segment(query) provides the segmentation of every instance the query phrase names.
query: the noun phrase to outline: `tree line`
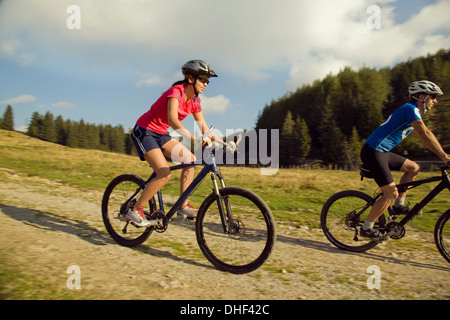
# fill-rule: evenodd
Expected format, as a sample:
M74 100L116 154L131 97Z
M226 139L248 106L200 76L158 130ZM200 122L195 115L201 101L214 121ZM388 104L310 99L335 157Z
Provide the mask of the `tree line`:
M112 152L137 155L129 133L126 133L121 125L114 126L108 125L98 125L87 123L82 119L79 121L65 120L60 116L54 117L53 113L47 112L43 115L37 112L33 112L26 134L32 137L70 147L74 148L91 149L95 149ZM9 104L5 111L3 118L0 118L0 129L9 130L14 130L13 109Z
M359 162L359 152L364 142L375 128L379 126L394 110L409 100L408 88L410 83L417 80L429 80L438 84L444 90L444 96L438 98L438 103L433 110L423 115L426 125L431 129L447 152L450 148L450 137L448 126L450 119L450 51L442 49L435 54L408 60L389 68L376 69L365 67L356 71L347 67L335 75L330 74L321 80L317 80L312 84L304 85L265 106L258 116L256 124L256 132L262 129L278 129L280 133L279 148L279 157L280 165L298 165L311 160L320 160L325 163L332 164L357 166ZM30 136L70 147L102 150L135 155L136 153L129 134L120 126L90 124L83 121L64 120L61 116L54 117L49 111L43 115L34 112L26 132ZM428 158L433 156L413 134L409 136L392 151L416 158ZM0 129L14 130L12 106L8 106L0 122Z
M419 80L429 80L439 85L445 94L438 98L438 103L433 110L423 115L424 122L434 133L446 151L450 152L450 134L448 128L450 117L450 51L442 49L435 54L408 60L389 68L376 69L365 67L355 71L348 66L335 75L329 74L323 79L299 88L294 92L289 92L278 100L274 100L261 111L257 118L256 129L280 129L280 165L299 165L306 159L321 160L325 163L343 165L358 165L361 146L376 127L380 125L394 110L410 100L408 90L410 83ZM415 136L411 135L392 151L416 158L434 157L432 153L425 148Z

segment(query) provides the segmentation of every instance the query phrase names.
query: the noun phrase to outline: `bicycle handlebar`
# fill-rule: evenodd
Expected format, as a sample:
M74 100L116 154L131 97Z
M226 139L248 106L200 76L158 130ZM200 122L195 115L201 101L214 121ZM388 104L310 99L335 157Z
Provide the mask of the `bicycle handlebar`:
M239 134L238 139L234 146L230 144L226 143L228 144L223 145L220 143L213 141L215 142L212 142L211 146L207 147L206 149L208 149L212 150L210 151L223 149L225 153L225 151L229 151L233 153L237 151L237 148L242 139L242 134Z
M214 130L214 126L211 126L203 135L201 138L203 144L205 138L208 137L209 134Z
M229 151L233 152L233 153L237 151L237 147L241 141L242 139L242 134L240 133L239 132L238 139L235 143L235 146L228 144L223 145L224 152L225 151ZM200 137L201 139L202 145L204 144L205 140L214 129L214 126L212 126ZM212 142L211 146L207 147L207 149L215 150L219 150L222 146L220 143L213 141L215 142Z

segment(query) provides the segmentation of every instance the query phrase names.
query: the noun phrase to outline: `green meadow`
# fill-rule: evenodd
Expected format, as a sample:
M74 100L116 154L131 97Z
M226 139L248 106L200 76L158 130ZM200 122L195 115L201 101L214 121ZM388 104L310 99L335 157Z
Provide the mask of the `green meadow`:
M0 168L9 169L26 176L36 176L87 189L103 190L115 176L126 173L136 174L146 180L152 171L146 163L140 161L138 157L95 150L75 149L35 139L20 133L0 130ZM223 167L219 168L224 174L227 186L239 186L253 191L263 198L270 207L277 222L291 224L297 227L305 226L316 228L320 228L320 212L324 202L333 194L344 189L353 189L362 191L372 195L377 188L373 180L361 180L357 171L314 170L300 169L280 169L275 175L261 175L260 168L238 167ZM445 190L423 210L424 214L413 221L412 225L424 231L432 232L437 218L450 207L450 198ZM211 192L211 181L207 177L192 196L190 201L194 206L199 207L204 198ZM429 184L413 189L407 197L412 205L421 200L436 184ZM179 180L180 172L174 171L170 182L163 188L163 194L175 197L179 195ZM438 175L440 172L421 172L418 179ZM400 174L394 174L398 182ZM196 167L196 173L202 168ZM98 199L100 205L102 199Z

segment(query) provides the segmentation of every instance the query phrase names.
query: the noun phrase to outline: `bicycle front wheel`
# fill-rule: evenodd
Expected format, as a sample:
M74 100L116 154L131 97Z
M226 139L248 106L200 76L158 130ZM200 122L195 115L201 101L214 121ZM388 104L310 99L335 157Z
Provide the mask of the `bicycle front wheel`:
M321 226L324 233L327 238L332 244L341 249L353 252L363 252L376 246L377 242L366 238L362 238L359 234L359 230L367 217L372 207L373 198L362 192L354 190L346 190L335 194L328 199L322 208L321 217ZM374 225L379 228L385 225L385 218L383 214Z
M271 211L264 201L254 193L245 189L233 187L228 187L220 190L220 199L213 193L206 198L199 209L196 222L196 235L199 246L206 258L216 267L221 270L237 274L247 273L256 270L267 260L273 248L276 238L275 223ZM222 221L221 215L219 211L222 206L226 221Z
M440 216L436 224L434 232L435 242L438 249L442 256L450 263L450 251L449 253L450 247L450 209Z
M153 230L153 227L143 228L145 227L137 227L128 222L125 218L127 211L135 204L137 199L142 192L142 190L131 199L133 195L144 182L141 178L130 174L126 174L119 176L112 180L105 190L102 201L102 215L104 224L108 232L113 239L121 245L131 247L141 244L149 237ZM144 212L150 213L156 210L156 204L153 197L144 209Z

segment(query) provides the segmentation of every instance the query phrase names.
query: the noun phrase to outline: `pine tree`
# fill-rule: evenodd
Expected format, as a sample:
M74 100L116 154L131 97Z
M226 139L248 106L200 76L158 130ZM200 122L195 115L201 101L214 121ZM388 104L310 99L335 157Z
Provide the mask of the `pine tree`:
M90 149L99 149L100 145L100 140L99 131L98 127L92 124L87 124L86 127L86 139L87 143L88 143L86 147Z
M2 118L0 129L2 129L10 131L14 131L13 109L12 109L11 105L8 105L3 116L3 120Z
M352 132L352 134L348 140L346 144L346 149L345 149L348 161L348 162L352 167L352 169L357 169L360 162L360 154L363 144L360 139L357 131L356 127L353 127Z
M124 144L125 146L125 153L129 155L137 155L137 152L131 137L131 131L130 133L126 133L124 138L125 140Z
M292 117L292 114L289 110L285 118L281 132L280 139L280 164L285 165L294 165L297 161L295 154L295 136L294 132L295 128L295 123Z
M311 138L309 134L309 130L305 120L301 119L299 115L298 115L295 122L295 129L294 127L295 135L295 142L297 150L296 157L297 155L297 162L299 163L306 159L310 151L311 147Z
M66 121L67 135L67 146L73 148L78 148L79 146L79 140L78 123L76 122L72 122L69 120Z
M48 111L47 111L43 119L42 124L42 134L41 139L51 142L56 143L57 139L55 128L55 124L53 115Z
M65 146L67 143L67 133L66 124L63 119L60 115L56 118L55 123L55 130L57 138L57 143Z
M35 138L40 138L40 133L42 125L42 118L38 112L34 112L32 115L32 118L28 127L27 134L28 135Z
M362 89L361 91L362 86L359 78L357 72L353 71L351 68L347 67L337 76L338 86L334 90L330 99L330 104L335 115L335 120L341 131L346 137L350 136L352 128L356 122L357 111L360 104Z
M320 136L319 138L321 146L322 156L322 160L327 163L332 164L345 165L347 161L345 150L345 136L338 127L334 118L334 114L328 106L325 110L324 117L323 121L320 127Z
M87 136L87 127L83 119L81 119L78 124L78 147L81 148L89 149L90 147L89 142Z
M355 111L355 121L352 126L356 127L357 131L360 136L367 137L384 121L383 112L383 108L388 96L390 89L387 79L384 78L383 73L375 71L374 69L364 68L359 71L358 75L360 80L363 85L361 89L361 93L357 108Z
M119 125L113 128L113 137L112 135L113 143L113 147L111 151L119 153L125 153L125 142L124 138L125 134L122 125Z

